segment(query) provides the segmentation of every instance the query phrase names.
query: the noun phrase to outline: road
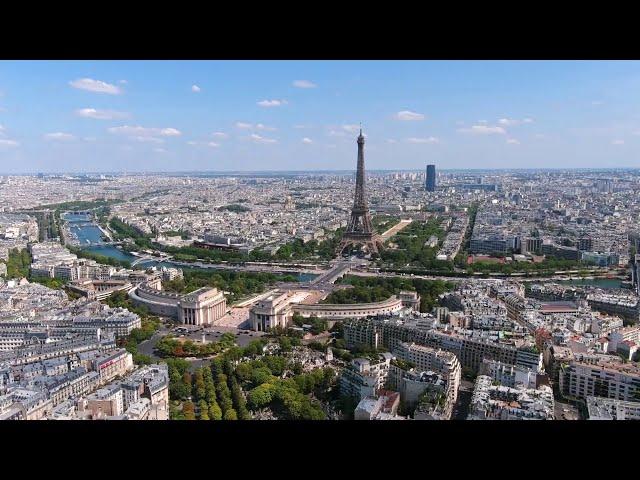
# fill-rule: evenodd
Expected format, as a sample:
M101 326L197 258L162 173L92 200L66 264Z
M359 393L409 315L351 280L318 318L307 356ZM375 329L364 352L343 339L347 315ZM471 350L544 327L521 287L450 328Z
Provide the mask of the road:
M161 338L169 333L169 330L163 326L159 331L154 334L151 338L142 342L138 345L138 349L139 353L149 356L155 360L161 358L154 354L155 347L158 342Z
M452 415L452 419L457 420L466 420L472 396L474 386L473 382L466 380L461 380L458 392L458 397L453 409Z
M554 403L554 416L555 420L580 420L581 416L579 410L574 406L568 403L563 402L555 398Z

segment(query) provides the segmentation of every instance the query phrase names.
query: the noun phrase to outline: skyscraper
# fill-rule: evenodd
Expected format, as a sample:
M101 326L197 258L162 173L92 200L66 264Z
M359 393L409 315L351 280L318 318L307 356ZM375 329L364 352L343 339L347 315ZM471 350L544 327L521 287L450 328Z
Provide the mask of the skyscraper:
M427 165L426 170L426 180L425 189L430 192L434 192L436 187L436 170L435 165Z

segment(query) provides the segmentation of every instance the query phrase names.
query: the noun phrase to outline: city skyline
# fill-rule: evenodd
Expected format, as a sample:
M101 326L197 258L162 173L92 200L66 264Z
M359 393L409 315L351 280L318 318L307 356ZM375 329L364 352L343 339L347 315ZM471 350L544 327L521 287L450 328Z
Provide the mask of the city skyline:
M640 81L640 63L629 61L430 61L100 61L7 61L0 63L0 159L3 173L209 172L324 171L355 169L354 145L360 121L367 137L367 170L423 170L426 163L437 165L438 171L480 169L608 168L638 168L634 147L640 144L640 117L635 111Z

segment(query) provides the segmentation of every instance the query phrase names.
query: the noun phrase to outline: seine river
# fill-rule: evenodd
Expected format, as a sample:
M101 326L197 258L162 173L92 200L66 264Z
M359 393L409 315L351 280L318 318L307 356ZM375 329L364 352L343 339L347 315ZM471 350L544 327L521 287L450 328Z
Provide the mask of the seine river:
M122 261L134 262L138 257L119 249L112 245L106 245L102 240L102 233L96 224L92 222L88 216L72 214L66 214L63 218L69 222L69 228L77 237L84 251L90 252ZM186 268L182 265L177 265L170 261L146 260L136 264L142 268L157 267L175 267ZM299 273L300 274L291 273L291 275L297 276L299 282L304 282L309 281L318 276L317 274ZM217 269L215 267L201 268L207 270ZM220 267L219 270L227 270Z
M83 247L83 250L108 257L123 261L134 262L137 257L119 249L112 245L105 245L102 239L102 232L94 222L87 215L65 214L63 218L70 223L70 229L77 237ZM622 280L617 279L595 278L590 279L578 279L555 281L555 283L579 286L595 286L606 289L613 289L622 288L621 285ZM139 263L141 267L148 268L154 266L159 267L172 267L176 266L173 262L169 261L162 262L154 260L147 260ZM297 275L299 281L304 282L309 281L316 277L316 274L301 273ZM215 269L215 267L205 268L208 269ZM181 264L177 266L184 268Z
M82 246L97 244L103 244L102 237L102 232L98 226L94 223L89 215L81 214L65 213L62 218L67 221L69 225L69 229L72 234L76 235Z

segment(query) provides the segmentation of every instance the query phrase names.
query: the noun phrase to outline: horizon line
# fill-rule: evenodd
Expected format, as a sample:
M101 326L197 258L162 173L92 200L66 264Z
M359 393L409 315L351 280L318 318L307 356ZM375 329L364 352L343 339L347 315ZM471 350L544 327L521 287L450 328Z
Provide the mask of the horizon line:
M167 174L214 174L225 175L238 174L242 175L257 174L278 174L333 173L353 173L357 169L337 169L315 170L310 170L182 170L150 171L146 170L134 171L123 170L119 171L70 171L50 172L40 171L7 173L9 172L0 172L0 176L26 176L49 175L129 175L150 174L154 175ZM523 171L531 172L542 171L607 171L620 170L631 171L640 170L640 167L630 167L626 166L616 167L541 167L535 168L527 167L505 168L446 168L438 169L436 164L437 172L500 172ZM426 170L413 168L414 169L367 169L367 173L375 172L392 173L415 172L422 172Z

